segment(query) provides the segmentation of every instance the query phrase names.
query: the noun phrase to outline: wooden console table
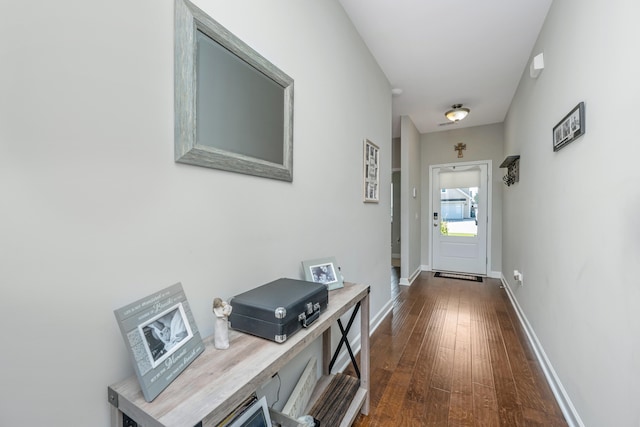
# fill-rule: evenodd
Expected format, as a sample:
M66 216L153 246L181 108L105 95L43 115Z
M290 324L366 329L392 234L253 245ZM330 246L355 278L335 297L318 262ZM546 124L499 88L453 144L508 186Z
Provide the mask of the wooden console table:
M359 412L369 414L369 286L358 284L345 283L345 287L329 292L329 301L327 309L313 325L296 333L281 344L230 330L230 349L218 350L213 347L213 336L205 339L205 351L157 397L151 402L145 402L136 375L108 387L108 399L111 406L111 427L123 427L123 413L135 421L139 427L156 427L215 426L228 414L322 334L323 340L323 377L318 382L318 388L326 387L330 377L329 366L331 358L331 326L345 313L360 302L361 312L360 388L342 422L342 426L350 426ZM313 395L318 396L323 391L317 389Z

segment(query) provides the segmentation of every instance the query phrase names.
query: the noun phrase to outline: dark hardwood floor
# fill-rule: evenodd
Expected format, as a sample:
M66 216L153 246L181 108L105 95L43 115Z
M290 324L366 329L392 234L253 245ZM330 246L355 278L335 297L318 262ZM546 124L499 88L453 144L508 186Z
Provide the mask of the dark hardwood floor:
M433 277L432 272L423 272L411 287L393 287L394 310L376 330L371 339L371 404L368 416L359 415L353 426L566 426L564 419L504 290L497 279L485 279L482 283ZM353 373L351 366L346 372Z

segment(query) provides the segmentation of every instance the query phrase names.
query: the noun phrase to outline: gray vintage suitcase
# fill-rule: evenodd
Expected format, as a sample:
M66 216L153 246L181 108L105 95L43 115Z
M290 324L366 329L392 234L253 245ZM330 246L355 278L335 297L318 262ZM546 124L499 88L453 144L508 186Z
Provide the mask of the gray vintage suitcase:
M324 284L285 278L281 278L233 297L230 302L232 310L229 320L231 328L280 343L286 341L289 337L302 328L309 326L326 310L328 302L328 290Z

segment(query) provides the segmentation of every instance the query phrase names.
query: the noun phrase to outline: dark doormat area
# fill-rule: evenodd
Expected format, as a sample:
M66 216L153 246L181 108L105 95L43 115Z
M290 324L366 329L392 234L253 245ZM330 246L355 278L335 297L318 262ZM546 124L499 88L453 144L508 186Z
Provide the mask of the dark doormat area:
M478 282L483 282L483 278L481 276L469 275L467 274L451 273L435 272L434 277L448 278L453 279L464 280Z

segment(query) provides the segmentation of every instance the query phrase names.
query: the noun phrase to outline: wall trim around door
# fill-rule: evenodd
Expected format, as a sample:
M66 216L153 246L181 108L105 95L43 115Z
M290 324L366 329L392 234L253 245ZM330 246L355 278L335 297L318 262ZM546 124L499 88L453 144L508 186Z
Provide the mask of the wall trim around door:
M502 272L500 271L490 271L488 275L489 278L502 279Z
M434 168L447 168L455 166L464 166L487 165L487 216L489 220L487 224L486 249L486 269L489 275L495 273L490 270L492 263L492 225L493 211L492 207L493 199L493 193L492 168L493 160L477 160L479 161L458 162L442 164L437 164L429 165L429 196L428 201L429 209L427 218L429 226L428 238L429 260L433 266L433 227L430 226L432 220L431 216L433 211L433 186L431 181Z

